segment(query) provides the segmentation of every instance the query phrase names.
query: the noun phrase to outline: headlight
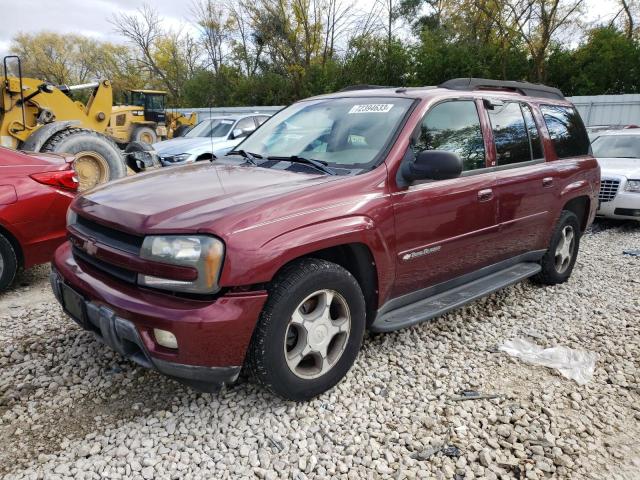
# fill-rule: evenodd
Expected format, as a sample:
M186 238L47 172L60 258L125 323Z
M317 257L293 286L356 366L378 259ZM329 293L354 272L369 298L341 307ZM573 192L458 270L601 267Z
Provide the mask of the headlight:
M215 293L219 290L218 281L224 257L224 244L216 238L204 236L172 235L170 236L151 236L145 237L141 251L142 258L162 263L196 268L198 274L197 279L193 281L174 280L147 275L138 274L138 284L161 289L191 293L210 294Z
M629 180L628 180L626 185L625 190L631 192L640 193L640 180L633 179Z
M77 213L70 208L67 209L66 218L66 224L67 226L76 224L77 222Z
M191 154L189 153L183 153L174 156L174 162L180 162L188 160L191 156Z

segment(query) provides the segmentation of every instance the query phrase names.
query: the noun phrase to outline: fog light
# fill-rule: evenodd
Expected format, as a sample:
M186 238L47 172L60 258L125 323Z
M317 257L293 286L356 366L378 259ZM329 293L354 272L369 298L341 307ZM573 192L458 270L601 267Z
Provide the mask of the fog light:
M177 340L174 334L168 331L160 329L153 329L154 336L158 344L164 347L173 349L177 349L178 345Z

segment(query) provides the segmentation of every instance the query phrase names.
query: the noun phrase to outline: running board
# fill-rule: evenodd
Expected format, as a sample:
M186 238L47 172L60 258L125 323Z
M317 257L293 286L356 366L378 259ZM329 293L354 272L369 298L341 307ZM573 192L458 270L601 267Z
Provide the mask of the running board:
M523 262L454 288L431 296L418 301L387 312L377 317L371 326L371 330L378 332L387 332L417 324L441 315L453 309L457 308L502 288L509 286L534 275L540 271L541 267L538 263L528 262Z

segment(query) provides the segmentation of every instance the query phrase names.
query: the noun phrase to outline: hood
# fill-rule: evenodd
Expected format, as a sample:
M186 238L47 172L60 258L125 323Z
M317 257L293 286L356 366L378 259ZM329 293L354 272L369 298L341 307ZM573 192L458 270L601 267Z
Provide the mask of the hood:
M181 137L156 143L153 146L157 153L163 155L175 155L183 153L190 153L195 150L200 149L206 149L211 150L211 145L215 145L227 141L226 137L201 137L189 138Z
M597 160L601 168L601 175L604 177L608 175L618 175L635 179L640 179L640 158L598 158Z
M239 222L247 221L248 214L257 209L267 200L281 197L291 192L330 181L340 177L294 173L257 167L217 164L206 162L172 168L162 169L125 178L94 189L79 197L75 204L76 208L104 223L138 234L165 233L188 233L210 229L216 220L238 215ZM270 215L279 216L277 209L270 209ZM219 232L220 236L232 232Z

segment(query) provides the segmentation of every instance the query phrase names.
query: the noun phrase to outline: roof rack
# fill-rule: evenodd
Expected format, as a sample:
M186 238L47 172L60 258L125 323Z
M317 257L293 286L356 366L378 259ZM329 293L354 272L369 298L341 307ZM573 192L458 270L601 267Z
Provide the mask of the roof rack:
M380 89L390 88L394 88L395 87L387 86L374 85L362 84L358 84L356 85L351 85L343 88L338 92L342 92L358 90Z
M534 83L515 81L507 81L477 78L455 78L440 84L439 87L454 90L470 91L482 89L509 90L517 92L523 95L537 97L564 100L565 98L561 91L556 88Z

